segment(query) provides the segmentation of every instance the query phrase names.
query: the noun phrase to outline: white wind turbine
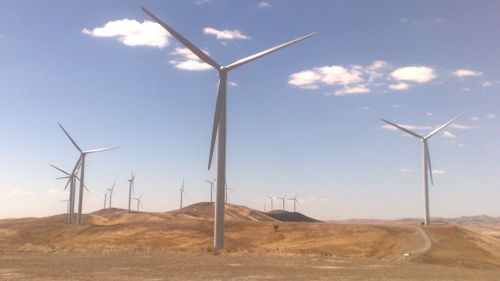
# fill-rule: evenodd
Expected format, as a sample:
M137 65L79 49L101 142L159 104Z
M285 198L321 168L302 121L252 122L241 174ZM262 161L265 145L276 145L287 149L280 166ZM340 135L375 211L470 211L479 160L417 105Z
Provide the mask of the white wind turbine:
M138 198L132 198L132 199L137 201L137 210L139 213L140 209L140 206L142 206L141 200L143 195L145 194L141 194Z
M275 199L281 199L282 201L282 210L285 211L285 207L286 193L283 197L279 197Z
M226 181L225 190L225 203L228 203L228 190L235 191L235 190L227 186L227 182Z
M215 179L211 181L207 180L205 180L206 182L210 184L210 200L211 204L213 202L213 198L214 184L216 181L216 179Z
M292 200L294 204L294 214L296 211L296 204L298 203L297 196L297 192L294 197L288 199L288 200Z
M274 197L273 197L269 195L267 196L270 200L271 204L270 203L271 206L271 210L270 208L271 212L273 209L273 205Z
M422 136L400 125L391 122L384 119L382 121L407 133L421 140L423 146L422 150L423 156L423 180L425 215L424 219L425 225L430 225L429 205L428 184L429 176L431 180L431 184L433 184L433 179L432 168L428 143L429 138L430 138L442 130L449 125L462 116L462 113L454 118L430 132L427 136Z
M56 178L59 179L68 179L64 189L65 191L68 187L68 183L70 187L69 197L68 201L69 207L67 222L69 224L73 223L72 222L72 215L74 214L75 194L75 187L76 179L78 179L77 175L79 168L79 167L71 174L68 172L51 164L49 164L50 166L66 175L67 176L61 177ZM78 160L77 165L78 166L79 165L79 161Z
M104 194L104 204L103 209L106 209L106 205L107 201L108 189Z
M112 197L114 190L114 189L116 182L114 182L111 188L108 188L107 190L109 193L109 208L112 208Z
M164 28L173 36L200 59L214 68L219 72L219 85L216 103L213 126L210 153L208 167L210 170L216 138L218 142L217 157L217 175L216 202L214 226L214 248L219 249L224 248L224 193L226 177L226 96L227 76L228 72L238 67L290 45L310 37L316 33L311 33L293 40L286 42L271 48L257 53L236 61L228 65L222 66L193 44L173 29L147 10L142 7L143 11Z
M73 139L65 129L59 122L58 124L59 126L75 147L80 153L80 157L71 174L74 174L78 166L80 166L80 176L79 199L78 212L77 221L77 225L81 225L83 223L82 216L83 193L84 186L85 164L85 157L89 154L106 151L111 150L118 149L117 147L109 148L103 148L88 150L82 150Z
M66 199L59 202L67 202L66 210L69 217L70 215L70 200ZM69 221L68 224L70 223Z
M183 194L185 193L184 184L184 177L183 179L180 191L180 209L182 209L183 205Z
M131 208L131 204L132 196L134 188L135 175L134 174L132 170L131 177L128 181L129 181L129 192L128 207L128 211L130 214Z

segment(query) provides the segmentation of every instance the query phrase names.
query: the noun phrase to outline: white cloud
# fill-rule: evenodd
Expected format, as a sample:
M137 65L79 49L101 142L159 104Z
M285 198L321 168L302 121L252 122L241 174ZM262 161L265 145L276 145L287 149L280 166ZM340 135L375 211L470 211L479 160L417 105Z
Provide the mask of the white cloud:
M465 92L468 92L472 90L468 87L463 87L461 90Z
M364 94L370 92L370 89L365 86L357 86L355 87L346 87L342 89L336 90L334 93L335 96L349 95Z
M473 116L475 117L471 117L470 120L473 121L478 121L481 119L477 116Z
M402 168L398 171L405 173L409 173L413 171L412 170L407 168Z
M237 83L232 81L228 81L228 85L231 86L236 87L237 85Z
M9 193L12 195L19 196L29 196L35 194L34 192L30 191L25 191L13 190Z
M397 91L401 90L405 90L409 88L409 85L407 83L401 82L400 83L392 84L389 85L389 89L393 90L397 90Z
M361 111L367 111L372 109L368 106L364 106L358 109Z
M170 60L170 64L174 65L175 68L183 70L192 71L201 71L208 70L213 67L209 65L200 60L196 55L192 53L189 49L177 47L170 54L177 58ZM208 54L208 52L204 50L204 52Z
M265 1L261 1L263 2L258 3L258 7L261 8L270 8L271 6L271 4Z
M496 117L496 115L494 114L490 114L492 113L488 114L485 116L489 119L495 119Z
M486 87L491 87L493 83L490 81L485 81L482 83L482 87L488 88Z
M452 133L448 131L444 131L443 134L444 137L448 139L452 139L452 140L456 139L456 136Z
M434 113L430 112L428 112L427 111L426 116L434 116Z
M197 0L194 2L198 5L201 5L212 2L212 0Z
M464 130L476 129L477 127L470 126L457 123L453 123L455 124L451 124L450 127L453 128L457 129Z
M232 40L239 39L250 39L250 37L241 33L240 31L236 30L218 30L214 28L210 27L205 27L203 30L204 33L209 35L213 35L218 39Z
M452 73L454 76L462 78L463 77L474 77L479 76L483 74L482 72L475 71L467 69L457 69Z
M104 26L95 28L91 30L84 28L82 33L95 37L115 37L122 43L128 46L145 46L161 48L167 46L168 42L167 38L168 34L166 30L157 23L149 21L144 21L141 23L135 20L125 19L118 20L107 22Z
M317 89L320 87L316 84L321 80L321 75L315 71L313 70L307 70L305 71L298 72L296 73L290 74L288 83L295 86L302 88L309 89Z
M439 169L433 169L432 171L434 175L440 175L445 174L445 170Z
M398 68L389 75L395 80L400 81L410 81L418 83L425 83L430 81L436 78L435 72L433 68L425 66L410 66Z

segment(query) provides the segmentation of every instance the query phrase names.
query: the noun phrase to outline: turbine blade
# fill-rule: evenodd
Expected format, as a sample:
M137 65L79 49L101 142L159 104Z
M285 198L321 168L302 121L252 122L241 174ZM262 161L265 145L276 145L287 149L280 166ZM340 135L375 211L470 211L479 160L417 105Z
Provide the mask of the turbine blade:
M76 178L76 170L80 168L81 158L80 156L72 171L70 175L75 175ZM66 190L71 180L71 178L69 178L65 186L64 190Z
M88 150L81 152L87 154L88 154L100 152L106 151L119 149L121 147L113 147L109 148L104 148Z
M192 52L199 58L206 63L219 70L220 66L217 62L216 62L200 49L193 44L188 40L178 33L172 28L163 22L158 18L146 9L143 7L140 8L147 14L155 21L159 24L165 29L173 36Z
M401 130L417 138L423 139L424 137L401 126L391 122L384 119L380 119L384 122Z
M427 161L428 166L428 170L431 181L432 186L433 184L433 174L431 162L430 153L428 146L427 141L424 142L425 152L425 161Z
M214 149L218 131L218 127L222 108L225 101L226 91L226 82L224 77L220 77L219 80L219 85L216 103L216 107L215 109L213 126L211 142L209 157L208 170L210 170L213 156Z
M434 130L425 137L425 139L427 139L438 133L438 132L442 130L446 127L450 125L452 123L459 118L463 116L463 114L460 114L444 124Z
M257 53L236 61L224 67L224 68L228 70L228 71L247 63L274 52L290 45L306 39L316 34L316 32L314 32L304 36L291 40L276 46Z
M69 176L70 174L67 172L51 164L48 164L55 169L56 169L61 172Z
M71 176L62 176L64 177L60 177L54 178L58 180L61 179L66 179L70 177Z
M69 134L61 124L62 123L58 123L59 127L62 129L65 134L70 140L77 149L78 150L81 152L83 151L81 149Z

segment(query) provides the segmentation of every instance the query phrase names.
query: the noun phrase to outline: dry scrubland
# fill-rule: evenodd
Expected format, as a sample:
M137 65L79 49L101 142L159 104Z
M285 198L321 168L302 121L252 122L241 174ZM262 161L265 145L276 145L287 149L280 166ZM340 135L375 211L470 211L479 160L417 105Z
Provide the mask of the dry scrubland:
M42 218L0 220L0 280L228 280L329 280L337 278L349 280L500 280L500 240L456 225L445 224L432 226L424 228L432 240L431 250L405 258L402 253L419 251L424 245L424 241L415 224L374 224L282 222L260 212L242 206L226 205L226 246L224 251L215 254L211 248L213 229L213 205L209 203L199 203L177 211L165 213L131 213L118 209L102 210L85 216L85 224L79 227L65 224L65 215ZM280 225L277 232L274 225Z

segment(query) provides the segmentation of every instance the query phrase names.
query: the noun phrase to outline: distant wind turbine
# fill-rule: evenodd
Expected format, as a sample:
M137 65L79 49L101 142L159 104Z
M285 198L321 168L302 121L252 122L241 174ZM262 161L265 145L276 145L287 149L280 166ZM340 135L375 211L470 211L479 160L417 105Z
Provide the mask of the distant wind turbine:
M214 180L210 181L209 180L205 180L206 182L210 184L210 201L212 204L213 200L213 196L214 184L216 180L215 178Z
M104 194L104 205L103 209L106 209L107 198L108 192L107 190Z
M185 193L184 184L184 179L183 177L182 185L180 191L180 209L182 209L183 205L183 194Z
M109 208L112 208L112 197L114 190L114 189L116 182L114 182L111 188L108 188L107 190L109 193Z
M134 186L135 176L133 172L132 170L131 177L128 181L129 181L129 190L128 207L128 211L130 214L131 210L131 205L132 195L134 190Z
M227 76L228 72L238 67L290 45L310 37L316 33L312 33L284 43L236 61L228 65L222 66L200 49L172 28L163 22L149 11L142 7L143 11L164 28L182 44L192 52L200 59L217 70L219 74L219 85L214 118L208 169L210 169L216 139L218 140L217 159L217 190L215 214L214 227L214 248L219 249L224 248L224 193L226 177L226 96Z
M51 164L50 165L50 166L66 175L65 177L60 177L56 179L68 179L64 189L65 190L70 186L68 204L69 202L69 208L67 220L67 223L70 224L72 223L72 215L74 214L75 194L75 185L79 168L79 167L71 174L68 172ZM78 160L77 166L79 165L79 161Z
M229 199L228 201L228 190L235 191L235 190L227 186L227 182L226 181L225 196L225 203L228 203Z
M429 149L428 144L428 140L433 136L451 124L456 120L462 116L462 113L454 118L432 131L426 136L422 136L400 125L391 122L384 119L382 121L415 137L421 140L423 147L422 151L423 153L423 181L425 213L424 221L426 226L430 224L429 206L428 185L428 176L431 180L431 184L433 184L433 178L431 162Z
M142 194L137 198L131 198L137 201L137 210L139 213L140 209L140 206L142 206L141 199L144 194Z
M270 208L271 212L273 209L273 205L274 197L273 197L269 195L268 194L268 198L270 199L271 205L270 203L271 206L271 210Z
M65 129L59 122L58 124L59 126L75 147L80 153L80 157L78 163L74 168L71 174L74 174L77 168L78 164L80 164L80 178L79 199L78 212L77 221L77 225L81 225L83 223L82 216L83 193L84 186L85 166L85 157L89 154L100 152L117 149L117 147L111 148L103 148L88 150L82 150L73 139Z
M284 211L285 210L285 206L286 194L282 197L278 197L277 199L281 199L282 201L282 210Z
M292 200L294 204L294 214L296 211L296 203L298 203L297 196L297 192L294 197L288 199L288 200Z
M66 207L67 211L66 209L68 215L70 215L70 200L66 199L59 202L67 202Z

